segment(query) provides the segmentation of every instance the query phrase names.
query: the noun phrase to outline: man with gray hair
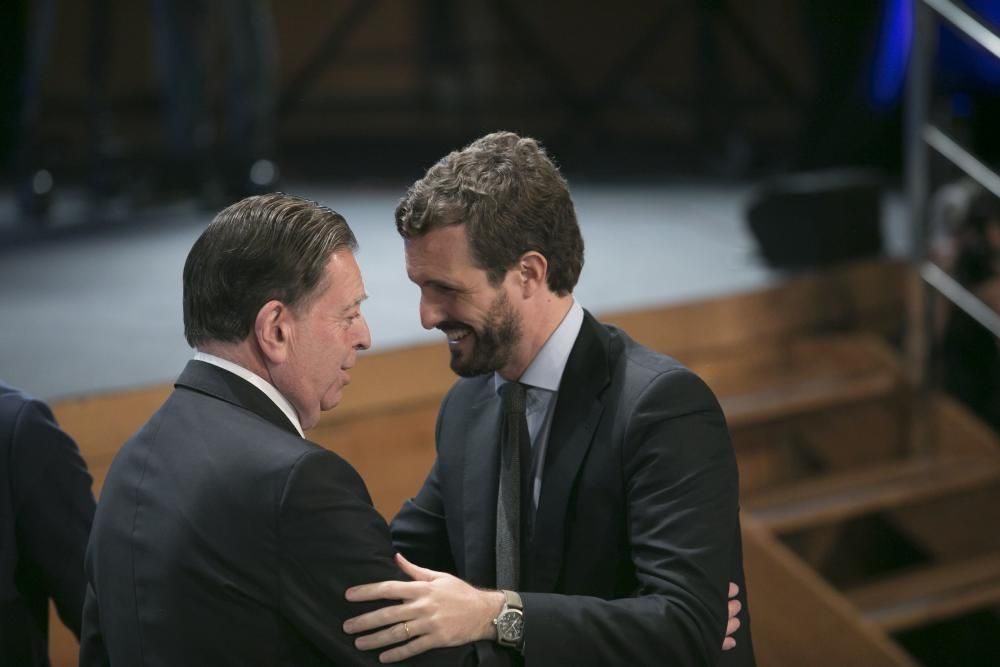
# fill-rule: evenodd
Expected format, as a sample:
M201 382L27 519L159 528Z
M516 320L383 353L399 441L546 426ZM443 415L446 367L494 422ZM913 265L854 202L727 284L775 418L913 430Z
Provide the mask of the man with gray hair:
M339 625L348 617L386 604L345 602L345 589L369 580L405 578L395 563L388 527L372 505L363 481L345 460L302 437L324 412L339 404L358 353L371 345L369 330L360 308L366 291L354 255L356 241L343 216L315 203L279 193L245 199L222 211L193 245L183 271L185 336L197 352L177 380L174 393L118 453L105 480L86 555L87 588L81 643L81 665L291 666L379 664L376 653L358 651ZM493 644L438 650L419 656L414 665L471 665L493 653Z

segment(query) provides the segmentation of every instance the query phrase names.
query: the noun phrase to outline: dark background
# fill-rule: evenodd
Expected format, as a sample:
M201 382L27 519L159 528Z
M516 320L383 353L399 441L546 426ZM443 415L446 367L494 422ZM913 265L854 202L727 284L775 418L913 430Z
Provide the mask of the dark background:
M331 179L377 178L398 173L413 177L441 154L487 131L506 128L541 138L569 171L611 179L666 175L742 177L835 165L875 165L898 173L901 129L898 104L876 110L865 97L884 4L867 0L756 0L752 2L713 0L631 0L626 2L385 0L372 2L282 0L271 4L278 40L279 82L276 156L285 176ZM128 180L134 166L162 154L160 83L153 59L150 7L146 1L59 2L43 81L38 149L63 182L84 176L95 151L94 91L100 89L90 69L94 53L106 61L110 136L106 152L120 168L117 180ZM25 42L27 0L5 0L0 18L2 149L8 165L18 126L18 97ZM221 66L209 66L212 95L221 95ZM102 29L108 36L95 46L94 35ZM221 26L209 24L207 35L217 35Z

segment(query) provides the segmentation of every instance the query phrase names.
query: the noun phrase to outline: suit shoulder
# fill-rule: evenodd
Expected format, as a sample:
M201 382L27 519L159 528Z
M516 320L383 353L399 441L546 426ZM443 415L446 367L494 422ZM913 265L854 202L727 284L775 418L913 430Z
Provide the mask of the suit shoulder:
M25 423L43 422L55 424L55 420L51 410L44 402L14 388L0 384L0 428L12 435L17 428Z
M10 448L10 462L15 465L19 459L29 458L41 462L66 454L78 456L76 444L59 426L51 409L46 403L17 390L11 389L0 396L0 447Z
M617 327L607 325L611 337L613 349L618 347L618 354L612 357L613 376L629 395L634 398L652 393L658 395L670 395L679 394L711 404L718 404L715 395L702 378L676 359L639 343Z
M610 335L612 354L612 363L616 366L628 365L633 367L638 371L643 370L653 375L677 371L693 373L679 361L670 356L652 349L637 342L622 330L612 325L605 325Z
M342 501L370 508L373 504L370 494L362 477L350 463L337 454L311 442L306 443L312 446L300 455L287 470L279 503L284 507L294 506L298 503L290 500L290 495L294 494L302 499L325 497L328 502L338 503Z
M261 475L281 477L303 455L323 448L279 426L250 410L209 396L178 388L136 433L129 438L116 455L114 463L130 461L134 465L143 465L142 461L151 454L171 460L186 459L194 466L198 462L208 464L213 460L226 461L233 478L256 478Z
M309 466L323 469L328 473L340 478L349 478L353 480L361 480L360 474L356 470L349 462L338 454L311 441L301 440L304 446L301 450L294 463L295 467Z
M20 390L0 382L0 414L5 419L10 412L17 412L22 405L30 401L34 400L31 396Z

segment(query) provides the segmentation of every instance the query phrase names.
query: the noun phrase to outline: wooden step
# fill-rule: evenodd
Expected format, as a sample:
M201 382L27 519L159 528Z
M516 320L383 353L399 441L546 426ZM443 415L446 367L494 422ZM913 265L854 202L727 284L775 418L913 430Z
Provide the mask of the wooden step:
M847 376L819 377L764 388L758 391L735 396L721 397L720 402L730 428L737 428L852 403L856 403L885 397L900 387L899 375L893 370L877 370L862 374Z
M690 365L708 384L718 396L730 427L737 428L832 408L847 404L866 402L893 395L905 385L897 356L885 343L867 334L805 337L775 345L735 350L728 354L695 362Z
M809 479L753 494L743 501L744 508L770 530L781 533L832 523L869 513L901 506L981 486L988 482L1000 479L1000 456L972 456L956 458L920 458Z
M865 620L886 632L896 632L948 619L989 606L1000 604L1000 553L983 557L916 569L847 591L845 596L860 609Z

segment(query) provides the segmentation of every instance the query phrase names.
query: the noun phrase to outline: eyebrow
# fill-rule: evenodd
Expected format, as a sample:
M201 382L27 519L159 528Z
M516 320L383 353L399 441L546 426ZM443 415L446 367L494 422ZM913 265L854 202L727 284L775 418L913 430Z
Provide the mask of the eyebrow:
M341 312L347 312L359 306L362 302L366 301L370 296L366 293L351 303L345 306L341 310Z

